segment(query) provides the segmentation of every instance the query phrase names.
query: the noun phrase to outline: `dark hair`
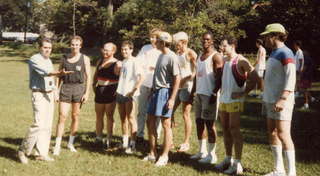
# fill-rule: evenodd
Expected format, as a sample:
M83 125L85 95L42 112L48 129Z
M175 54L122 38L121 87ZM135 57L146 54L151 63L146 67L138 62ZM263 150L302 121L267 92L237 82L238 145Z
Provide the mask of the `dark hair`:
M256 42L257 44L262 45L263 45L263 40L261 39L257 39Z
M278 37L276 38L282 42L285 42L287 39L288 33L287 32L285 33L276 32L272 32L267 35L270 35L271 37L275 37L273 36Z
M231 36L226 36L224 37L223 37L222 41L225 40L226 40L229 45L234 45L236 49L238 45L238 41L235 37Z
M38 43L40 48L41 47L42 47L44 42L46 42L52 44L52 40L48 38L43 38L41 39L40 39Z
M212 40L214 40L213 33L210 31L206 31L206 32L202 34L202 37L206 35L209 35L210 36Z
M121 45L122 47L127 46L131 49L134 49L134 45L133 42L129 41L130 40L126 40L124 41L123 41Z
M298 46L299 47L303 46L302 45L302 41L300 40L296 40L292 43Z

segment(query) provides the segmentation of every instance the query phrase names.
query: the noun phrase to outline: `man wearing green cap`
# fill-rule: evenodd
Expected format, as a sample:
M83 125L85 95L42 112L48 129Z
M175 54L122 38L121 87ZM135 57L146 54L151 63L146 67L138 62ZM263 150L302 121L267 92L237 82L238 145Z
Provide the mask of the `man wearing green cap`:
M265 81L263 99L265 104L267 113L267 120L269 140L274 157L275 166L273 171L265 176L285 176L286 174L284 167L282 155L282 151L284 151L288 166L288 176L296 176L295 159L295 154L294 145L290 133L292 114L294 106L294 92L296 80L296 71L293 52L285 45L285 43L287 37L287 33L284 27L278 23L266 25L265 31L260 34L264 39L266 47L272 49L272 51L267 62L264 83Z

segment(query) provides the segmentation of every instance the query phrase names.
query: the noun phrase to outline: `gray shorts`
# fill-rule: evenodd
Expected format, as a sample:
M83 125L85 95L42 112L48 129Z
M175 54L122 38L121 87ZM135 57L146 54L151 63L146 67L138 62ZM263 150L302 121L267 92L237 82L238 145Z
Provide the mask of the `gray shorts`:
M135 99L135 97L130 97L124 96L120 94L117 94L116 97L116 102L120 104L126 103L132 101L136 100Z
M61 102L74 103L80 103L83 96L85 92L85 85L83 84L62 84L60 91L59 99Z
M282 111L278 112L275 112L274 109L274 105L276 104L272 103L264 103L265 109L266 109L267 117L268 118L276 120L286 120L290 121L292 120L292 116L294 105L290 106L285 106L285 107Z
M200 118L206 120L213 120L213 121L217 120L218 112L218 102L217 102L214 104L209 104L210 96L203 95L199 94L198 93L195 97L194 105L195 109L195 114L196 118ZM218 98L217 99L218 101Z
M178 94L176 98L178 101L183 102L187 102L189 99L191 92L186 88L182 88L184 89L179 89Z

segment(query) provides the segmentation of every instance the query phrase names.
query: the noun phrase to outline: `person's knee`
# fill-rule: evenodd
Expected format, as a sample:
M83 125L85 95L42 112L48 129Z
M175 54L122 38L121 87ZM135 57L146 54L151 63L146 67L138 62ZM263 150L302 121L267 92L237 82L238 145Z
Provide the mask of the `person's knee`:
M67 115L66 115L62 113L60 113L59 116L59 123L65 123L66 119L67 119Z
M291 139L290 132L282 131L278 131L277 135L282 143L287 143L287 141L289 141Z
M171 119L167 119L163 120L163 121L162 125L164 129L171 129Z
M233 138L237 139L241 134L240 133L240 128L237 126L230 126L229 130Z

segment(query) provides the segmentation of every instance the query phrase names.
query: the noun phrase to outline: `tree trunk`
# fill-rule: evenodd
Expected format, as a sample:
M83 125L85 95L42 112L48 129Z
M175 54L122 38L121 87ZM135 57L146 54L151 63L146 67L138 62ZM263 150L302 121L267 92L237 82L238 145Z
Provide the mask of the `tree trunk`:
M73 35L75 36L76 35L76 31L75 20L76 6L76 4L75 0L73 2Z
M113 1L112 0L108 0L108 4L107 7L108 13L110 17L113 17L113 10L114 6L113 5Z

